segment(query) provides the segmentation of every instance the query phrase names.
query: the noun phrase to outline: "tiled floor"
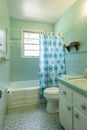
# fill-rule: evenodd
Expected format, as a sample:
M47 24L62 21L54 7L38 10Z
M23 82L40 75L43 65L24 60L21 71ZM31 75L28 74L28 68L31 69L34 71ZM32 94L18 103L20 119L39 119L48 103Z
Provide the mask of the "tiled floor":
M47 107L43 104L41 105L28 106L15 108L10 108L7 112L6 116L3 130L63 130L60 125L59 122L58 117L58 113L54 114L50 114L46 112L45 107Z

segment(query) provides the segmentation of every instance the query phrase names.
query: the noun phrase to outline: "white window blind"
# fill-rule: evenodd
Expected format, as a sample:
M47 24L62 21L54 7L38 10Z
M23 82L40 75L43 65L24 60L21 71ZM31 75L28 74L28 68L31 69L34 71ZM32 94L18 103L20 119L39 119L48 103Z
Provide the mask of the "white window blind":
M39 33L27 31L23 31L23 53L25 57L38 57L39 55Z

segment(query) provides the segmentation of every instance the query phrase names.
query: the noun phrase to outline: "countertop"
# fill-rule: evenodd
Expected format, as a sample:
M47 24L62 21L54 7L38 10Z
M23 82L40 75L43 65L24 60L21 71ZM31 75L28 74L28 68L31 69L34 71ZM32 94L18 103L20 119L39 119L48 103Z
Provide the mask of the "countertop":
M78 92L87 97L87 86L78 85L78 83L73 82L69 79L83 78L84 78L83 74L82 76L64 76L57 79L59 79L59 83L61 83L67 87L68 87Z

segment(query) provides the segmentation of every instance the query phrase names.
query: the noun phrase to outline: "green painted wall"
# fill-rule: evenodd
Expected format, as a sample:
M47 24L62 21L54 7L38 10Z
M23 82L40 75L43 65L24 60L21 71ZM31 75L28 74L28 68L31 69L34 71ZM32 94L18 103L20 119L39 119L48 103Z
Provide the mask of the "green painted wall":
M80 43L79 51L78 52L73 48L72 47L70 52L65 51L66 63L66 70L68 74L84 74L85 68L87 67L87 63L84 61L87 61L87 7L85 7L85 2L86 4L87 0L77 0L77 2L62 16L60 18L53 26L53 31L58 32L63 32L65 35L65 41L71 42L74 41L79 41Z
M2 92L2 97L0 99L0 130L1 130L3 123L4 118L6 109L6 95L5 88L7 87L9 80L9 68L10 64L9 61L3 61L1 62L0 60L0 90L2 90L3 94ZM10 55L10 49L8 44L9 36L9 17L7 5L7 1L5 0L0 0L0 28L2 29L6 29L7 31L7 52L6 53L2 53L0 50L0 57L3 56L9 57Z
M35 80L39 79L39 58L22 58L21 55L21 41L22 43L21 38L22 40L21 33L22 29L27 29L35 31L44 31L48 32L52 31L52 25L44 23L33 22L29 21L25 21L13 19L11 19L11 38L13 47L12 45L11 50L11 72L10 77L11 81L15 81L28 80Z

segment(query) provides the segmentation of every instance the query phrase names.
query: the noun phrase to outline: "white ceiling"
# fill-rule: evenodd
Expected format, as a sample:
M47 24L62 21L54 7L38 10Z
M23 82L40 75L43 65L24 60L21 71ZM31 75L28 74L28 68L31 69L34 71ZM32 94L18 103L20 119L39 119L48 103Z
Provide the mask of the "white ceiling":
M36 21L42 22L51 23L55 22L62 14L63 16L63 13L77 0L7 0L9 9L10 16L13 18L25 20Z

